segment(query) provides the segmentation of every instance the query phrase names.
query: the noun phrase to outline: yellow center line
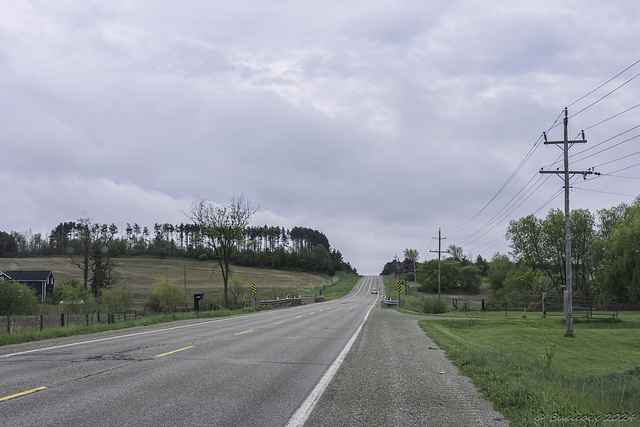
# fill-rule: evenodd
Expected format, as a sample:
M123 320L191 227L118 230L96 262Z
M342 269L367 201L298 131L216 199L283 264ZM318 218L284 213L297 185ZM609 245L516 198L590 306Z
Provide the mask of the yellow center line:
M184 348L183 348L172 351L158 355L154 356L157 357L161 357L175 353L181 351L186 350L192 348L194 348L194 346L189 346Z
M301 316L297 316L296 319L299 318L303 317L303 315L299 315Z
M281 322L277 322L274 324L280 324L286 322L284 321L279 321Z
M237 335L241 335L246 333L251 332L254 330L252 329L250 330L249 330L234 334L237 336Z
M315 312L311 312L310 314L315 314Z
M4 397L0 398L0 402L5 401L22 396L39 391L43 390L48 388L43 386L38 388L33 389L19 393Z

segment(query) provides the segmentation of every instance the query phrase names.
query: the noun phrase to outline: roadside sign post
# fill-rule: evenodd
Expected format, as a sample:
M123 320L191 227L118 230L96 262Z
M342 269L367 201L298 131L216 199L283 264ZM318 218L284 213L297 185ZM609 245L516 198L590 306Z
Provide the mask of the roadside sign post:
M251 285L251 290L253 298L253 306L256 307L256 294L257 292L256 285L257 284L253 283Z
M402 287L403 283L402 281L398 281L397 284L397 290L399 295L398 300L398 304L400 304L401 296Z

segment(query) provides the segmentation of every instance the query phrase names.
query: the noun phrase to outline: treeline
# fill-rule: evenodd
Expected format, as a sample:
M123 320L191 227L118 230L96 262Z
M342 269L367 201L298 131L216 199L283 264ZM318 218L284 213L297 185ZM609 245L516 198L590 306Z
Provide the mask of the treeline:
M438 268L438 260L434 259L418 263L407 257L401 261L395 259L385 264L381 274L386 275L393 274L408 281L416 280L420 285L417 289L422 292L438 293L438 285L440 281L440 291L444 293L460 292L469 293L477 293L484 277L489 274L489 264L480 254L474 263L463 254L463 248L455 245L450 245L445 252L448 256L440 261L440 268Z
M0 257L61 255L76 256L85 253L87 226L97 235L101 236L104 247L112 257L131 256L181 257L204 260L213 259L214 255L199 227L194 224L156 224L151 228L129 223L122 231L114 224L93 224L85 219L58 224L47 237L39 234L0 231ZM231 260L232 264L254 267L266 267L280 269L293 269L323 273L331 275L338 271L357 272L350 264L344 260L339 250L331 248L328 239L322 232L304 227L294 227L289 230L282 227L265 225L261 227L249 227L245 229Z
M609 209L601 209L594 214L585 209L572 210L570 216L572 279L573 296L615 297L621 303L636 307L640 304L640 196L630 206L624 203ZM530 215L510 222L506 235L510 243L512 259L498 254L492 258L490 280L491 290L498 298L513 299L522 298L527 295L540 295L542 291L560 293L566 287L564 213L557 209L552 209L544 219Z
M561 296L566 286L566 257L564 212L553 208L545 218L537 218L533 214L510 222L505 235L510 244L509 255L497 253L488 262L479 255L474 262L464 256L461 247L450 245L441 263L438 275L438 260L431 260L420 263L415 267L419 289L428 292L437 292L439 275L441 292L476 292L485 276L490 288L489 302L497 306L526 306L540 301L543 292ZM626 308L637 309L640 305L640 196L631 205L623 204L607 209L598 210L595 214L585 209L572 210L570 215L571 237L572 290L574 296L603 297L614 297ZM413 280L413 259L388 261L381 274L406 274L407 280Z

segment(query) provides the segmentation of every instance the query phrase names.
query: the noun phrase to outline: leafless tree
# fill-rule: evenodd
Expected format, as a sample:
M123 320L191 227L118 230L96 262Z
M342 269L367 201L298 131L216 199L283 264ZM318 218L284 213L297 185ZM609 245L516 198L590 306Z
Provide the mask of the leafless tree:
M230 260L234 250L242 240L244 230L248 225L251 217L258 210L242 193L242 195L233 197L229 205L219 205L209 201L199 200L192 204L190 218L200 229L202 234L206 239L207 244L212 248L214 256L221 270L224 289L224 307L229 308L228 293L228 285L230 274Z

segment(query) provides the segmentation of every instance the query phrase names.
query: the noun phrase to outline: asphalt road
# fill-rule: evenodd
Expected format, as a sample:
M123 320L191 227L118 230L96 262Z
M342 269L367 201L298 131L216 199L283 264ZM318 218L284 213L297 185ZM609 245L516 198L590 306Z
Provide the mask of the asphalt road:
M0 425L16 426L71 425L111 426L120 425L150 426L199 425L241 426L437 425L506 425L465 376L460 376L444 355L417 326L417 316L402 315L377 303L384 290L379 276L362 278L351 295L336 301L206 321L190 321L33 343L0 347ZM380 295L371 295L371 288L379 288Z
M359 282L354 293L338 301L269 311L202 322L123 331L91 338L83 337L0 348L0 425L15 426L71 425L109 426L114 425L161 426L168 425L281 426L288 423L359 329L377 297L369 291L378 278L366 277ZM29 393L13 398L8 397L25 392Z

